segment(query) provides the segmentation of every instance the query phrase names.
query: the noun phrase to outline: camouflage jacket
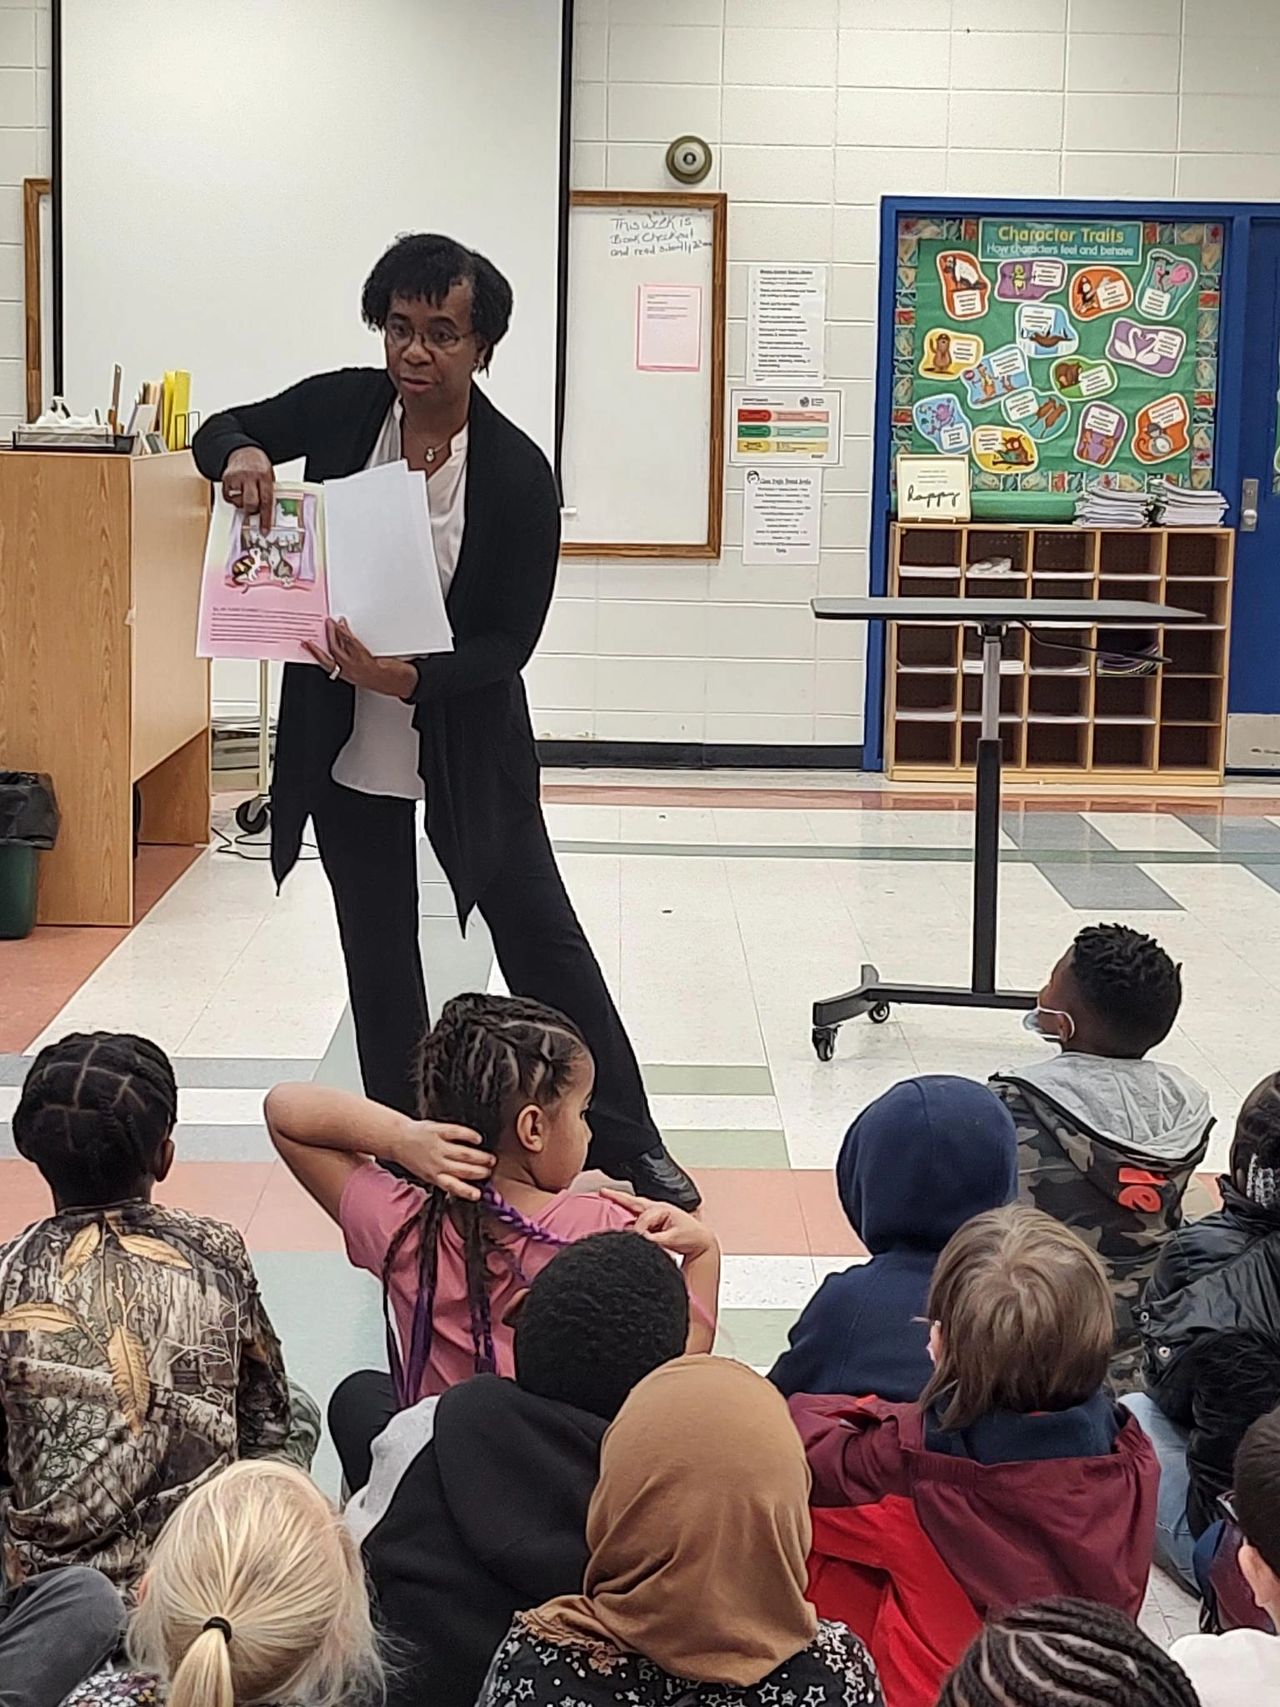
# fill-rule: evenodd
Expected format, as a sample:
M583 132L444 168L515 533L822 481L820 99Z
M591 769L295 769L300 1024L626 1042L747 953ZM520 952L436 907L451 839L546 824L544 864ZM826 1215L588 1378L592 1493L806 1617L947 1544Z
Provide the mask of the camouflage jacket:
M1064 1055L1047 1062L994 1075L989 1085L1011 1110L1018 1131L1019 1198L1076 1230L1104 1261L1116 1303L1117 1338L1110 1376L1118 1393L1141 1389L1142 1350L1135 1310L1165 1241L1182 1223L1182 1196L1205 1152L1213 1122L1206 1093L1185 1074L1154 1062L1109 1062L1097 1057Z
M237 1457L278 1453L289 1435L291 1410L280 1347L264 1308L241 1234L221 1223L137 1199L107 1210L66 1211L35 1224L0 1250L0 1532L3 1536L3 1576L14 1582L56 1565L85 1564L98 1567L124 1589L134 1586L163 1522L193 1487Z

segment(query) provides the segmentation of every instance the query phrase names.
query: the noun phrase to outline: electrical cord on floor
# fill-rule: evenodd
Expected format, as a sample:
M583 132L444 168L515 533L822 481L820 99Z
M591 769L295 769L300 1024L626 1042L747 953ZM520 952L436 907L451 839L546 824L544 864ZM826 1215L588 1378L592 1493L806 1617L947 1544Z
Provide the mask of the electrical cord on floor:
M216 824L212 824L212 832L218 843L215 852L220 855L229 855L251 863L267 863L270 858L270 841L260 833L252 836L243 832L233 837ZM299 856L299 863L314 861L320 856L315 844L304 839Z

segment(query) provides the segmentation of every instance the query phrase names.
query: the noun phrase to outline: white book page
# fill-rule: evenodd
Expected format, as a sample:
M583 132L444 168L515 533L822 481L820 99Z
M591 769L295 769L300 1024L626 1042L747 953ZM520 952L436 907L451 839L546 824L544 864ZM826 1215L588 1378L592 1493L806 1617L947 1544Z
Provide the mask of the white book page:
M412 657L452 650L453 643L430 530L425 480L400 461L324 483L324 499L330 611L334 619L345 618L355 636L377 656Z

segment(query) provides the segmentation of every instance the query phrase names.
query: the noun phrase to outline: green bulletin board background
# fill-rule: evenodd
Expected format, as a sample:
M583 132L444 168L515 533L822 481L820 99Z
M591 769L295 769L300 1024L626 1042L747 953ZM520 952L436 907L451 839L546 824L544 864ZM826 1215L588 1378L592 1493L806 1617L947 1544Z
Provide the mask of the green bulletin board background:
M1163 477L1200 488L1212 484L1222 228L1216 225L1083 220L1048 212L1040 220L904 217L898 227L894 345L893 435L895 452L968 454L976 517L1070 520L1082 487L1092 483L1134 490ZM986 357L1004 350L1003 365L1018 365L1012 345L1022 352L1021 372L977 374L953 353L941 373L937 335L956 341L980 337ZM1185 345L1169 373L1146 371L1122 359L1163 331L1181 334ZM1186 421L1159 428L1140 416L1144 407L1171 396L1182 399ZM1098 282L1100 268L1119 275L1089 317L1078 280ZM1112 425L1108 410L1119 409L1124 417L1120 433L1081 439L1082 418L1096 401L1085 426ZM1113 387L1091 399L1070 383L1074 364L1097 383ZM1176 281L1166 301L1143 292L1159 279ZM1143 462L1133 445L1138 442L1155 461ZM982 467L975 449L1000 467ZM998 429L981 434L975 448L972 429Z

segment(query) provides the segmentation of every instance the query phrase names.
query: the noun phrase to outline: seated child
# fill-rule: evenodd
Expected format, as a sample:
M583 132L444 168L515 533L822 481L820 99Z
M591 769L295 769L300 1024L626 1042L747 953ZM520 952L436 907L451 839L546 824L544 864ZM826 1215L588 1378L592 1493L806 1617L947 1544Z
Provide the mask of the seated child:
M1134 1311L1164 1241L1182 1223L1182 1196L1206 1149L1213 1121L1207 1093L1182 1070L1143 1058L1171 1031L1182 1000L1180 969L1153 939L1120 924L1083 928L1051 973L1029 1022L1041 1035L1060 1045L1060 1053L1042 1062L998 1072L989 1083L1013 1113L1019 1141L1020 1198L1080 1232L1105 1262L1115 1300L1118 1340L1110 1371L1119 1392L1140 1386L1141 1347Z
M173 1163L177 1092L171 1064L158 1046L134 1035L70 1035L37 1054L12 1121L18 1153L39 1169L53 1196L54 1212L0 1249L0 1520L6 1576L16 1582L58 1565L93 1564L123 1589L135 1585L160 1527L195 1485L235 1459L279 1453L292 1446L295 1419L280 1348L263 1305L244 1241L232 1226L153 1203L152 1191Z
M324 1496L301 1470L282 1462L238 1463L200 1486L167 1523L156 1544L127 1640L134 1671L99 1674L70 1696L67 1707L251 1707L265 1702L333 1707L373 1707L381 1701L382 1667L358 1550Z
M709 1349L714 1333L720 1251L713 1235L687 1212L610 1191L578 1193L569 1190L582 1167L590 1138L587 1115L595 1074L589 1049L569 1020L542 1005L518 998L467 994L449 1002L423 1044L418 1068L424 1120L417 1122L363 1098L313 1085L280 1086L266 1098L266 1118L276 1150L299 1181L342 1228L350 1261L381 1279L388 1319L389 1401L402 1408L481 1372L512 1374L512 1329L506 1318L510 1304L557 1250L593 1232L633 1227L682 1259L694 1304L690 1349ZM414 1178L398 1178L378 1163L392 1161Z
M1021 1606L987 1623L945 1685L936 1707L1122 1707L1200 1707L1186 1673L1127 1617L1108 1607L1078 1599L1060 1598Z
M1240 1109L1226 1176L1221 1179L1222 1209L1176 1231L1164 1246L1137 1312L1145 1353L1146 1393L1125 1396L1157 1448L1162 1470L1156 1560L1194 1590L1191 1561L1194 1542L1219 1515L1217 1498L1231 1487L1235 1455L1248 1425L1280 1401L1280 1075L1271 1075L1254 1088Z
M371 1484L347 1507L347 1526L359 1535L382 1626L398 1656L388 1693L389 1707L473 1707L490 1662L517 1611L579 1588L587 1560L586 1524L605 1430L638 1380L684 1351L689 1325L689 1299L679 1271L662 1250L629 1232L592 1235L562 1252L536 1277L515 1318L515 1382L484 1374L400 1413L375 1442ZM340 1389L330 1406L331 1425L341 1454Z
M868 1642L892 1707L932 1707L942 1679L986 1618L1026 1600L1064 1594L1101 1601L1135 1617L1141 1606L1151 1563L1158 1469L1150 1441L1104 1386L1113 1331L1111 1298L1102 1264L1077 1236L1040 1212L1014 1204L976 1216L953 1236L938 1260L928 1298L934 1374L915 1405L889 1404L879 1399L795 1396L790 1403L813 1473L814 1536L809 1588L821 1616L841 1620Z
M845 1214L872 1257L824 1280L791 1332L789 1349L780 1356L769 1377L782 1393L873 1394L898 1403L916 1399L932 1373L923 1311L937 1256L954 1232L975 1214L1011 1202L1017 1194L1017 1150L1012 1116L991 1090L963 1077L925 1075L899 1083L867 1106L849 1128L836 1165L837 1186Z
M1259 1609L1269 1616L1274 1628L1280 1628L1280 1410L1273 1410L1249 1426L1237 1454L1234 1471L1234 1511L1243 1536L1237 1560ZM1236 1707L1275 1700L1280 1693L1280 1636L1255 1629L1237 1629L1220 1636L1196 1635L1182 1637L1172 1645L1170 1656L1191 1676L1202 1707Z
M476 1707L778 1707L884 1707L879 1685L863 1644L839 1625L820 1622L806 1596L806 1557L810 1536L805 1456L779 1394L751 1369L722 1357L686 1357L667 1364L637 1383L605 1435L587 1529L589 1556L580 1588L517 1615L488 1672Z
M1223 1512L1196 1541L1192 1557L1196 1591L1202 1598L1198 1626L1203 1633L1220 1634L1240 1628L1258 1629L1274 1635L1277 1630L1269 1614L1257 1604L1238 1561L1244 1540L1237 1522L1226 1511L1235 1509L1232 1495L1223 1495L1219 1502Z

